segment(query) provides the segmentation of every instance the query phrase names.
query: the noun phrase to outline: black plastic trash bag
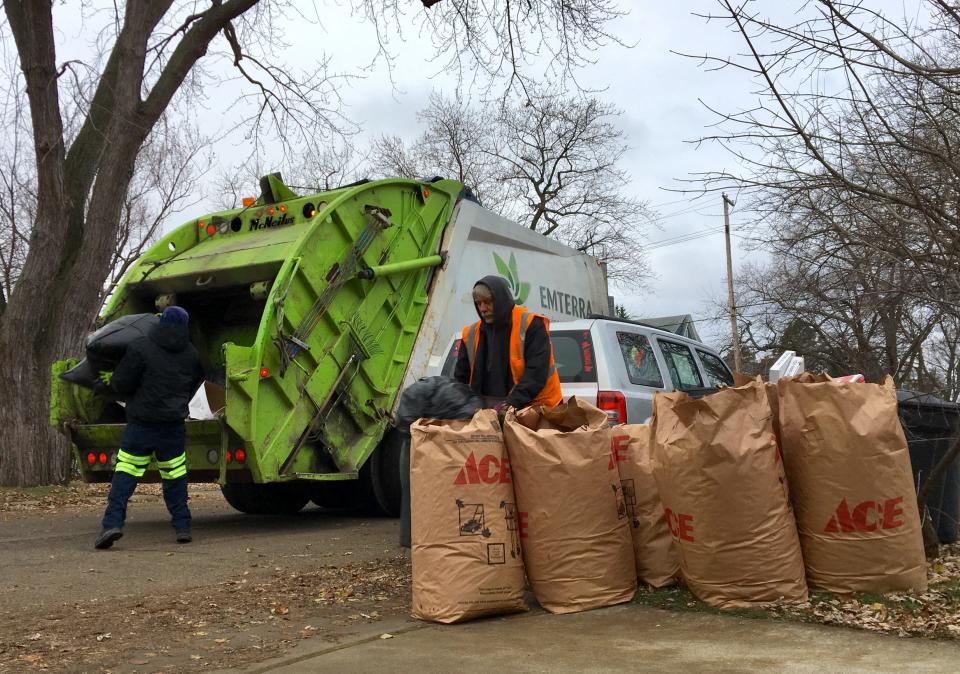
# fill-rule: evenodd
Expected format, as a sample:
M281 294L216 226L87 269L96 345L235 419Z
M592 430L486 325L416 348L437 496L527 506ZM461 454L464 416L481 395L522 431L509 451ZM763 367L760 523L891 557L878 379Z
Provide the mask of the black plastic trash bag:
M91 389L95 388L101 371L113 371L123 356L129 344L148 333L159 321L159 317L154 314L144 313L120 317L88 335L86 342L86 356L77 365L61 375L61 379Z
M423 417L439 419L470 419L478 409L484 408L484 400L467 385L446 377L435 376L423 378L404 390L398 407L397 418L400 426L405 429L416 420Z

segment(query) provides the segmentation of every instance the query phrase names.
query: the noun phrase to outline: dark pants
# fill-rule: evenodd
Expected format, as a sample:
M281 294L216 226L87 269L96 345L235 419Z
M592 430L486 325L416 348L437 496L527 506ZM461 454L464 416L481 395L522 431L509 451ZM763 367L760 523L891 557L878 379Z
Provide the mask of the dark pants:
M182 423L159 426L149 426L128 422L124 432L108 499L108 504L102 520L103 529L122 528L125 523L127 504L151 460L155 456L162 480L163 496L175 530L189 530L191 526L191 514L187 504L187 471L185 451L185 427Z

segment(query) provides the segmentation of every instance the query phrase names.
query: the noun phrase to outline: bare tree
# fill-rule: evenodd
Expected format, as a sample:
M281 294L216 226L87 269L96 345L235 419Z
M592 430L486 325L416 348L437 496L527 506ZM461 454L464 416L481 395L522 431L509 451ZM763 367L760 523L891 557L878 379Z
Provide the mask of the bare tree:
M609 43L623 44L606 26L627 13L613 0L541 0L518 2L503 0L480 2L473 0L428 0L422 4L430 9L421 13L421 34L429 35L435 52L434 72L456 72L462 84L482 84L487 91L502 83L504 95L519 91L525 92L539 79L561 83L576 82L576 71L591 62L598 48ZM404 41L403 32L397 32L407 13L420 10L417 4L401 0L352 0L353 6L364 14L376 28L382 58L392 67L395 59L394 40Z
M138 155L151 132L189 78L204 75L192 69L222 35L236 65L255 85L264 102L251 119L255 126L261 119L289 120L281 131L309 133L331 122L322 98L324 75L317 71L305 87L266 63L241 42L241 35L263 35L263 24L272 17L268 10L255 10L256 0L226 0L197 11L193 4L171 11L172 0L131 0L103 32L112 43L104 67L95 73L74 63L57 64L52 6L49 2L6 2L4 6L16 47L30 109L36 177L36 208L30 232L29 250L0 322L0 388L19 393L0 410L0 484L33 484L60 481L66 478L68 461L61 440L48 428L49 363L79 349L82 337L98 305L117 241L124 198L132 180ZM79 86L74 92L93 91L75 134L69 133L69 100L61 100L60 79L64 77L89 78L90 87ZM258 19L258 28L244 24Z
M302 194L328 191L366 178L368 173L366 157L358 152L349 137L344 137L304 153L296 162L286 161L266 166L254 160L242 162L230 170L220 172L216 178L213 190L220 206L225 209L239 208L243 198L256 196L260 177L268 173L280 172L286 186Z
M2 98L0 113L6 122L7 131L0 140L0 297L9 297L20 274L27 253L30 230L36 205L34 164L30 136L29 120L25 119L26 107L23 102L23 79L16 66L16 60L9 55L5 47L1 64L5 86L0 87ZM0 308L6 307L3 300Z
M607 263L610 279L639 284L649 270L643 253L642 236L652 215L644 203L626 194L630 178L619 164L627 148L623 133L615 124L620 111L593 98L570 98L547 94L538 94L529 98L523 105L504 108L499 119L499 143L493 151L501 164L500 180L505 184L505 198L524 205L516 216L530 229L559 239L579 250L592 254Z
M427 107L418 113L417 118L427 129L408 147L396 136L382 136L374 141L370 155L371 169L382 175L396 175L408 177L439 176L460 181L469 187L484 205L494 210L500 210L504 202L501 193L500 169L497 158L492 150L499 129L490 115L461 101L453 101L435 92L431 96Z
M129 268L159 234L163 223L168 221L171 215L197 204L202 199L201 180L208 171L211 160L210 140L202 135L198 129L182 118L173 123L165 114L147 138L137 158L132 179L123 202L109 275L101 296L101 306Z
M342 110L338 86L344 76L330 75L323 57L308 71L293 70L283 59L283 22L305 18L297 6L263 0L213 0L209 1L134 0L101 8L85 3L79 6L84 21L107 19L92 31L99 54L87 61L57 62L53 2L12 0L3 5L13 39L29 105L35 181L32 188L28 252L15 263L17 278L2 289L0 328L0 389L19 392L0 412L0 484L32 484L62 481L68 473L62 440L48 427L49 363L79 350L84 332L96 310L121 234L122 211L141 151L166 111L186 91L199 92L224 80L218 65L231 66L246 87L233 107L257 149L278 140L291 151L334 136L351 125ZM506 75L509 87L520 85L525 59L548 45L561 71L569 72L581 62L581 47L593 47L606 39L605 25L619 14L608 0L572 3L553 1L485 5L449 0L425 15L440 57L451 58L460 68L492 76ZM383 41L404 4L354 0L354 6L367 12ZM497 54L510 59L506 68L496 66Z
M857 1L821 0L805 4L798 19L780 23L760 16L756 3L717 0L721 11L709 19L726 21L741 37L747 51L742 57L700 56L709 67L737 69L755 79L759 103L751 109L731 112L717 110L719 132L700 140L717 142L731 150L744 170L738 173L724 171L700 176L707 189L743 188L758 196L753 205L761 220L776 214L782 203L811 194L830 193L832 201L860 214L845 236L916 268L924 285L940 301L956 305L960 299L960 281L955 273L944 273L957 267L959 239L957 224L960 187L960 112L959 14L949 3L929 0L920 3L928 21L896 20Z
M375 144L370 158L400 175L437 175L457 179L473 189L482 204L546 236L550 236L608 263L609 278L638 284L648 271L641 238L652 215L643 203L625 194L630 178L619 165L626 150L623 134L615 124L620 111L593 98L567 97L554 93L536 95L517 105L505 105L492 114L435 95L419 118L428 128L408 147L397 137L381 137Z

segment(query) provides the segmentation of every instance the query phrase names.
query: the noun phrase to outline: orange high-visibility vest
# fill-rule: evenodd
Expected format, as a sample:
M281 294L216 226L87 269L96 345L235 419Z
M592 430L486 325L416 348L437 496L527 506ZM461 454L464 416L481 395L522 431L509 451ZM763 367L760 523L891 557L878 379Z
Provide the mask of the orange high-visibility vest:
M509 356L511 374L514 385L520 382L525 369L524 352L524 342L530 320L537 317L544 321L549 343L549 319L539 314L533 313L520 306L514 306L512 311ZM561 402L562 396L560 380L555 365L551 343L549 349L549 371L546 383L543 388L530 403L531 406L538 405L553 407ZM462 331L462 347L466 348L470 367L470 383L472 384L479 340L481 321L464 327Z

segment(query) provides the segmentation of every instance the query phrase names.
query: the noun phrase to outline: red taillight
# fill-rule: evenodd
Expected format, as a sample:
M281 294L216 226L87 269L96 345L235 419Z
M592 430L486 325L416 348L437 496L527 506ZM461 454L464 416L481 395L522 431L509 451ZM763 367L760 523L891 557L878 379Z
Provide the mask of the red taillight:
M269 371L267 367L262 367L260 371L260 376L261 378L265 378L269 376Z
M91 465L95 464L97 459L96 455L92 452L91 452L87 454L86 458L87 462Z
M213 236L216 232L216 228L215 226L211 224L206 227L206 232L208 236Z
M228 463L232 462L233 458L232 454L228 449L225 456L227 464Z
M610 424L613 425L627 423L627 418L626 399L622 392L618 391L599 391L597 395L597 407L606 412Z
M104 452L101 452L98 457L101 464L105 464L107 463L109 459L108 455Z
M242 449L237 449L234 453L234 458L236 462L241 462L241 463L245 461L245 450L241 448Z

